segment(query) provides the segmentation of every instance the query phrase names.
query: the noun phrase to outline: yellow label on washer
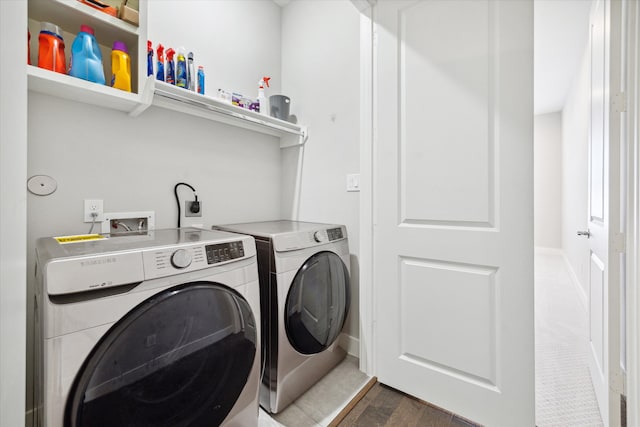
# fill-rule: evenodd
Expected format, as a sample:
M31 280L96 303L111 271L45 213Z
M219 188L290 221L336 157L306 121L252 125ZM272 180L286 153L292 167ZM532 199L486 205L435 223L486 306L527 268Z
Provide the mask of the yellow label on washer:
M84 235L79 235L65 236L55 237L56 240L61 244L71 243L78 242L96 240L104 239L105 236L98 234L88 234Z

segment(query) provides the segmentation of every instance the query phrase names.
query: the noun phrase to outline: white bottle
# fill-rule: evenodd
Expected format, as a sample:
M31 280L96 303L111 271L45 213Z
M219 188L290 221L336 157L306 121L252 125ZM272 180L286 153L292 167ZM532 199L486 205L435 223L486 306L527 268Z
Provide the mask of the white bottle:
M270 77L263 77L259 83L259 87L257 99L259 106L259 112L264 115L269 115L267 97L266 99L264 85L266 84L267 87L269 87L269 83Z

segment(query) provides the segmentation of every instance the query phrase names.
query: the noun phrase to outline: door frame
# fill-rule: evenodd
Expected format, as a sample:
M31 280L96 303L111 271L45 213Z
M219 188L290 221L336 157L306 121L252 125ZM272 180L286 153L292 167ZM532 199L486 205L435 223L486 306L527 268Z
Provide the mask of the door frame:
M640 237L640 4L636 1L625 0L623 9L626 14L626 34L624 46L626 46L626 95L627 177L626 247L627 257L626 285L627 289L626 308L626 334L627 342L626 361L627 381L626 385L627 405L627 426L640 425Z
M628 59L626 66L628 81L628 93L626 97L627 116L631 118L626 123L629 152L627 170L627 225L626 229L627 269L627 326L626 330L627 346L627 366L626 385L628 425L640 425L640 391L640 117L640 41L640 5L629 0L612 0L623 1L627 24L626 42ZM361 182L360 203L360 359L360 369L368 375L376 376L375 337L376 317L373 266L373 236L375 220L373 212L376 136L373 114L376 104L375 94L373 90L376 36L375 29L375 0L367 0L368 6L359 0L351 0L361 12L360 29L360 169Z

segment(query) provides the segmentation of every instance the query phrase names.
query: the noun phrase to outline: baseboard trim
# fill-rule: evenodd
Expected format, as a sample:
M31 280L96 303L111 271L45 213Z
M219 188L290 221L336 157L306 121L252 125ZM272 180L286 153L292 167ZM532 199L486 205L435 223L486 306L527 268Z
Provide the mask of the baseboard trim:
M368 392L377 382L377 377L372 377L353 398L338 414L331 422L327 427L337 427L346 417L353 409L364 397Z
M345 333L341 333L339 337L339 346L346 350L348 354L353 356L359 359L360 351L360 346L359 339L351 336Z
M559 248L545 247L541 247L537 246L533 249L535 249L535 254L544 255L557 255L564 256L563 250Z

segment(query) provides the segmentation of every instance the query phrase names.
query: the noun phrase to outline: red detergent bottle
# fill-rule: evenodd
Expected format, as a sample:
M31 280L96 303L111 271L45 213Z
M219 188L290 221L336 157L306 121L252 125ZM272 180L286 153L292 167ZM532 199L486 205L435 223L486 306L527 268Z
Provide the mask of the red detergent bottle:
M39 36L38 63L38 67L61 73L66 73L65 47L60 28L56 25L48 22L42 22Z

